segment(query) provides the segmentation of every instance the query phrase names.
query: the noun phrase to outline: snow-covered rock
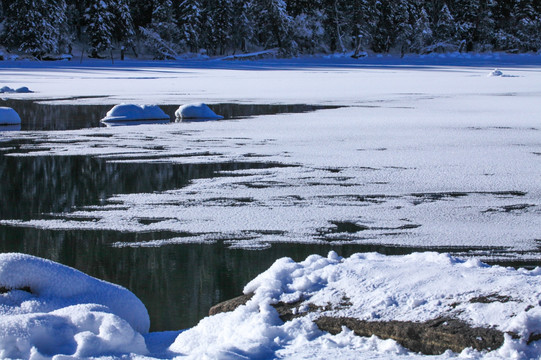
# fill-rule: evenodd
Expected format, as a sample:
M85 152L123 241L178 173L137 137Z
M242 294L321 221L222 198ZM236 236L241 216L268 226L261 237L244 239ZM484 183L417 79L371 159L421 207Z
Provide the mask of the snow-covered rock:
M496 77L503 76L503 72L496 68L497 69L495 69L489 73L489 77Z
M194 119L216 120L223 119L223 116L218 115L211 110L206 104L202 103L192 103L190 104L186 104L181 106L176 110L175 115L177 119L187 120Z
M77 358L110 354L129 353L147 354L147 350L143 336L149 329L150 322L146 308L136 296L125 288L93 278L69 267L47 260L23 254L13 253L0 254L0 358L28 358L39 355L52 356L56 354L71 355Z
M346 328L337 336L322 332L313 322L323 315L339 318L346 317L375 322L404 321L421 322L435 319L450 318L465 322L470 326L497 330L506 333L501 348L479 351L466 347L459 357L478 359L538 358L541 352L536 340L541 332L541 308L539 304L541 281L541 268L530 271L487 265L473 259L459 259L449 255L429 252L400 256L386 256L375 253L355 254L348 258L341 258L333 251L326 258L313 254L299 264L288 258L279 259L267 270L246 285L244 292L254 294L250 301L231 312L218 314L204 319L195 327L181 333L169 349L174 352L191 355L195 358L216 358L223 354L240 355L249 358L310 358L316 354L321 357L394 359L418 357L392 340L356 337ZM295 304L295 311L300 317L282 323L272 305L279 302ZM456 354L446 350L439 359L456 358Z
M107 122L120 121L127 121L150 120L169 120L170 118L159 106L155 105L147 105L125 104L121 104L113 107L106 115L101 121Z
M7 107L0 107L0 125L11 125L18 124L22 123L20 117L16 111L11 108Z

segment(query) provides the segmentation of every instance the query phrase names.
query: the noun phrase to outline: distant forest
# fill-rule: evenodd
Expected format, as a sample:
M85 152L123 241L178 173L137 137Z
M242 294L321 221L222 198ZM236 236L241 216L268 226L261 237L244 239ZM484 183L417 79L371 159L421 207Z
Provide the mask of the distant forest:
M5 51L41 58L47 54L70 54L74 46L84 47L90 57L108 56L112 49L124 49L131 54L144 53L158 59L174 58L182 54L191 53L213 56L245 53L268 49L277 49L278 56L292 56L321 53L350 52L355 56L363 56L366 52L395 54L467 51L481 52L488 51L533 52L541 51L541 0L458 0L454 1L434 0L245 0L5 0L0 2L0 41Z

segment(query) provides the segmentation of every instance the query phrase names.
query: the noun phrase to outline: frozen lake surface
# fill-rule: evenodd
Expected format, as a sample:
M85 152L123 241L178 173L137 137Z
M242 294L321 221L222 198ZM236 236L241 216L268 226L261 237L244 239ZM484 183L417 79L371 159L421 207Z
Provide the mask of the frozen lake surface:
M326 255L330 249L345 257L357 252L377 251L386 254L406 254L418 251L440 251L494 263L533 267L541 264L541 100L541 68L535 56L523 65L498 66L506 77L488 76L495 66L479 59L467 67L424 63L397 64L327 63L301 64L219 65L97 67L57 66L49 68L23 65L0 70L11 86L28 86L34 93L12 95L0 105L14 107L22 117L21 131L0 131L0 170L4 177L0 188L0 250L29 253L58 261L132 290L149 309L152 330L172 330L195 325L213 303L238 295L246 283L285 255L299 261L312 253ZM99 118L116 103L158 104L168 115L185 102L203 101L229 120L221 121L160 124L110 128L99 127ZM60 114L70 113L71 120L59 121ZM290 109L286 104L307 104Z

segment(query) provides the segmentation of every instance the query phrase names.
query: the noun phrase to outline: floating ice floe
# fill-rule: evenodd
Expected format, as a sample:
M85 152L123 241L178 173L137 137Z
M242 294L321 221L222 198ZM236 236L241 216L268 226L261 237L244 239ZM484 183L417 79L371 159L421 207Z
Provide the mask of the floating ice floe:
M218 115L211 110L206 104L202 103L192 103L183 105L178 108L175 113L176 118L182 121L187 120L216 120L223 119L223 116Z
M101 121L104 122L113 122L144 121L161 121L168 122L170 118L158 105L154 105L119 104L113 107Z
M3 86L5 87L0 88L0 93L34 93L27 87L22 87L15 89L11 88L7 86Z
M136 296L125 288L93 278L69 267L29 255L14 253L0 254L0 358L39 358L62 354L79 358L107 354L130 353L147 354L147 350L143 335L148 332L150 323L146 308Z
M20 117L16 111L11 108L7 107L0 107L0 125L14 125L22 123Z

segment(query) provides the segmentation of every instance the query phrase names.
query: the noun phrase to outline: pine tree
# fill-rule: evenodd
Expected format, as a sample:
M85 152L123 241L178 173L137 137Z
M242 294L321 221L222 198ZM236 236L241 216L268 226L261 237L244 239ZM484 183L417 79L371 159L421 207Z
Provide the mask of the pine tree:
M451 13L447 5L445 3L438 15L438 20L435 27L434 35L437 42L444 46L450 43L453 43L455 39L456 27L454 18Z
M90 47L91 47L89 56L96 58L100 57L99 53L107 50L112 49L113 26L114 20L114 16L108 3L104 0L91 0L89 6L86 10L85 15L85 19L87 26L87 33Z
M148 51L149 51L153 54L155 59L161 60L168 59L173 59L177 56L178 50L175 44L178 38L179 38L178 29L175 23L173 13L173 6L171 0L155 0L151 23L146 27L141 27L139 28L144 39L144 43Z
M192 52L197 52L201 46L201 33L203 32L202 19L202 5L200 0L183 0L180 4L178 8L177 22L179 29L181 39L187 49Z
M433 37L433 33L430 25L430 21L427 13L424 7L422 7L415 21L413 28L411 44L411 48L413 52L421 53L432 43Z
M278 47L282 55L287 55L296 53L297 47L291 36L292 17L287 12L285 0L252 0L251 3L252 16L256 19L257 34L260 45L266 48Z
M519 41L521 50L526 51L538 51L541 47L541 15L534 5L534 0L517 0L513 12L513 16L515 20L515 34ZM536 7L541 7L538 3Z
M247 3L243 0L232 0L232 8L231 31L231 46L234 53L237 49L243 52L247 51L253 37L253 22L249 15Z
M4 25L4 31L2 39L8 48L22 52L40 58L47 53L55 53L59 52L63 38L64 30L66 5L64 1L60 0L49 2L45 0L16 0L9 5L5 14L6 18Z
M135 32L129 6L126 0L109 1L109 8L113 16L112 32L113 38L121 47L132 47L134 44Z

